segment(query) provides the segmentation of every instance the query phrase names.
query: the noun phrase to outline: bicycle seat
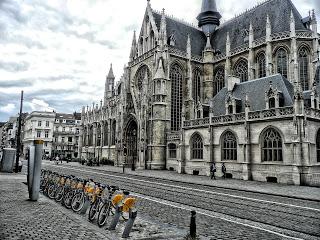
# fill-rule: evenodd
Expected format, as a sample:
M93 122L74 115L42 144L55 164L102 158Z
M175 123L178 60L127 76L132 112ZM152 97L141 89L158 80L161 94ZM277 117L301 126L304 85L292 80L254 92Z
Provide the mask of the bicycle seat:
M131 193L129 191L125 190L123 190L123 194L125 195L129 195Z

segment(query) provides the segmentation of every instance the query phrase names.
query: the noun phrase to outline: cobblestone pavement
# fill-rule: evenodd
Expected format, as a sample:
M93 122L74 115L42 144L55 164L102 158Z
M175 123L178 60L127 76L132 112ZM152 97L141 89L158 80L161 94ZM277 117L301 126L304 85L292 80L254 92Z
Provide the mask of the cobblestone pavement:
M319 201L308 201L301 199L295 199L300 196L297 196L293 199L281 197L276 195L256 194L252 192L243 192L251 198L261 199L266 198L269 202L262 202L243 198L238 199L224 193L227 189L218 192L216 187L208 188L208 186L193 186L193 188L206 189L215 192L211 194L207 192L188 191L188 189L171 189L166 186L158 187L157 183L165 183L167 186L167 180L163 180L155 179L153 184L146 181L141 183L138 176L128 175L118 175L101 171L86 167L71 167L66 164L59 166L50 166L51 169L60 169L58 171L85 177L91 177L97 180L105 183L118 185L135 192L154 197L154 200L141 197L138 207L141 215L152 217L153 220L168 224L185 230L189 225L190 209L195 209L200 213L197 218L198 227L201 239L294 239L320 239ZM174 206L170 205L170 203L176 203L181 204ZM296 205L300 207L297 208L290 205ZM314 197L311 193L308 198ZM122 176L130 176L126 179ZM296 186L290 186L291 190ZM307 190L300 188L302 192ZM166 200L169 204L163 204ZM273 190L270 186L268 191ZM305 188L310 189L319 190L314 188ZM234 192L231 194L238 194Z
M37 202L27 201L28 197L27 186L22 183L26 181L26 176L22 174L10 174L0 173L0 240L24 240L35 239L44 240L48 239L63 240L69 240L67 239L78 240L86 239L95 240L107 239L114 240L121 239L121 235L125 226L125 222L120 222L115 231L113 232L98 227L94 224L88 222L86 215L82 216L74 213L40 194L40 198ZM139 218L136 221L129 239L153 239L148 236L152 236L156 239L183 239L186 234L186 231L181 231L169 225L157 224L148 219L143 220Z

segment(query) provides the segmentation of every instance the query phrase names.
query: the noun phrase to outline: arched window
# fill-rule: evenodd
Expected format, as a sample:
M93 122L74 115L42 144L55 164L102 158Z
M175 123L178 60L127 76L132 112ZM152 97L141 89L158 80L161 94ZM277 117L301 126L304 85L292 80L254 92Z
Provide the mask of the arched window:
M233 133L232 132L228 132L223 135L222 144L222 160L237 160L237 142L235 137Z
M177 149L176 144L170 143L168 147L169 149L169 158L174 159L176 159L177 155Z
M219 67L216 71L214 77L214 95L216 95L224 86L225 88L225 72L223 67Z
M258 78L261 78L266 76L266 60L265 55L264 53L260 53L257 57L258 74Z
M137 88L141 91L143 87L143 84L148 84L144 82L146 80L146 76L148 80L149 78L149 71L147 66L145 65L141 67L137 72L135 76L135 80Z
M111 131L111 145L115 145L116 133L116 122L115 119L112 123L111 128L112 126Z
M108 140L109 136L108 129L108 124L109 123L105 122L104 127L104 144L102 145L107 146L108 146Z
M93 146L93 125L91 125L90 128L88 136L88 140L89 144L87 145L92 146Z
M193 80L192 91L193 99L197 104L199 100L200 102L201 96L201 72L199 70L195 70L193 74Z
M243 59L242 59L238 61L234 67L234 73L239 79L240 77L241 82L244 82L248 80L248 64L247 60Z
M265 161L283 161L282 148L282 140L280 134L274 129L270 128L265 131L262 137L262 160Z
M317 158L317 162L320 162L320 130L319 128L316 138L316 146Z
M87 144L87 129L85 126L83 129L82 137L83 136L82 140L83 146L86 146Z
M203 159L203 144L201 136L198 134L196 134L192 136L191 141L191 158L194 159Z
M170 73L171 85L171 130L174 131L179 131L181 127L182 107L182 84L183 76L181 68L176 64L171 67Z
M277 73L280 73L283 77L287 78L288 76L288 58L286 50L283 48L279 48L277 51L276 55L277 67Z
M99 123L97 126L97 146L101 146L101 126Z
M298 57L299 71L299 76L302 90L304 91L309 90L309 61L308 59L309 53L306 47L301 47L299 51Z

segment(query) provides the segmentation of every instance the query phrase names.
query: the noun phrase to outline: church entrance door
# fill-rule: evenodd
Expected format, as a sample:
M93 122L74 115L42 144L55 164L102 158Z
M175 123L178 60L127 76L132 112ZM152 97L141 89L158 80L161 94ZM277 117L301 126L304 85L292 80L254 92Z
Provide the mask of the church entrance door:
M125 142L127 150L126 163L126 165L131 167L133 171L134 169L135 171L135 165L137 161L137 123L133 120L132 120L128 123L126 133L126 138Z

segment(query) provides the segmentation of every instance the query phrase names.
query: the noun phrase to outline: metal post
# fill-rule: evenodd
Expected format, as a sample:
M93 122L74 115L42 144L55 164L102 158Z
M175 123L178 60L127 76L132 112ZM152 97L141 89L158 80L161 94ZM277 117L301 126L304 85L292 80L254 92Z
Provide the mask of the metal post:
M196 211L192 210L191 213L190 229L190 237L193 239L197 238L196 237Z
M33 178L34 163L35 155L35 148L34 146L30 146L28 150L28 173L27 177L28 189L29 193L31 193ZM31 199L31 195L29 195L30 197Z
M109 229L110 230L115 230L117 223L118 225L119 220L122 210L122 206L116 206L116 211L114 216L110 224Z
M34 162L33 166L29 166L31 167L32 175L33 175L31 184L31 188L29 192L29 196L30 200L35 201L37 201L39 197L40 185L40 184L41 164L43 151L43 140L35 140L34 143L35 152L34 157Z
M135 220L137 216L137 211L135 210L132 211L130 208L129 213L129 220L128 220L122 235L122 238L128 238L132 228Z
M16 141L17 139L16 150L16 163L15 172L18 173L19 163L20 154L21 142L20 135L21 137L21 121L22 115L23 99L23 91L21 91L21 97L20 106L20 110L18 122L18 130L17 137Z

